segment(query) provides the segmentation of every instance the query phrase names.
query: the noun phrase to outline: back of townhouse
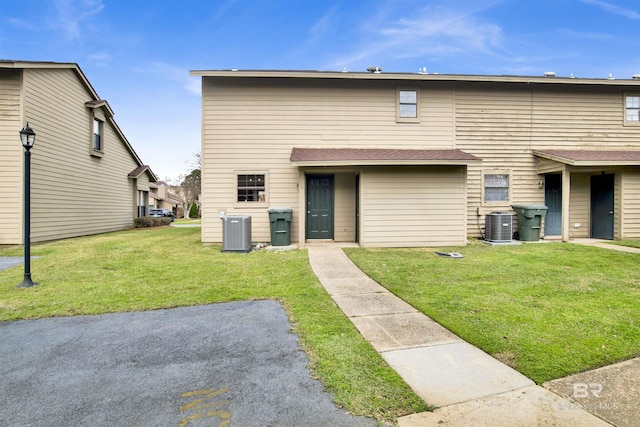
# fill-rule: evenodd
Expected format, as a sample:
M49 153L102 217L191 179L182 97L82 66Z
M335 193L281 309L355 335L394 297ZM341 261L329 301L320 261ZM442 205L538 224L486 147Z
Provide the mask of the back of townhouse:
M533 77L267 71L194 71L203 78L202 196L204 209L202 238L204 243L222 242L220 215L252 215L253 241L269 241L268 207L292 207L292 241L302 245L314 239L357 242L364 246L440 246L465 243L467 236L482 237L486 213L512 211L512 203L547 204L549 213L541 234L561 238L595 237L616 239L640 237L640 120L640 81L633 79L618 80ZM326 185L328 224L325 228L310 212L316 185ZM470 157L463 159L442 158L419 151L455 150ZM317 151L302 159L293 159L293 149L334 150L328 154ZM362 150L358 158L345 157L349 148ZM407 150L398 158L393 150Z

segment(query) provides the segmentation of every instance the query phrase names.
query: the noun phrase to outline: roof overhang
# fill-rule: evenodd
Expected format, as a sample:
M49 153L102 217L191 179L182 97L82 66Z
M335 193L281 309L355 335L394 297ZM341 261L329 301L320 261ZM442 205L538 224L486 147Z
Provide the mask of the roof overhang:
M397 166L402 165L406 166L413 165L465 165L482 161L481 159L457 149L433 150L401 149L335 148L300 148L294 147L290 157L291 164L298 167L305 166L309 167L322 166Z
M136 179L140 177L141 175L145 173L149 176L150 180L150 182L154 182L157 181L157 178L148 165L140 165L128 174L128 177Z
M88 108L104 108L107 112L107 118L112 125L130 153L138 164L142 166L142 161L115 121L113 117L115 113L111 108L107 101L100 98L95 90L78 64L74 63L58 62L26 61L0 60L0 69L69 69L73 70L89 93L93 99L84 104ZM154 174L149 170L153 181L157 180Z
M195 76L221 78L282 78L315 79L364 80L421 81L459 82L510 83L552 85L556 84L573 85L631 86L640 87L640 79L586 78L533 76L501 75L477 75L425 73L380 72L376 73L371 72L296 70L242 70L232 69L230 70L191 70L190 75Z
M640 166L640 150L533 150L533 155L542 158L573 166Z

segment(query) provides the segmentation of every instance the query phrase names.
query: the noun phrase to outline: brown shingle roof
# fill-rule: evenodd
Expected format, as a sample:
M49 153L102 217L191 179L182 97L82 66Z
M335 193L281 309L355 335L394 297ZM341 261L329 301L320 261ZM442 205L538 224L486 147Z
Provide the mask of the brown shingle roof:
M136 178L146 171L149 170L149 166L147 165L140 165L128 174L128 177Z
M330 163L337 164L341 163L358 164L392 164L401 163L406 164L414 162L418 164L426 163L433 164L464 164L481 159L462 151L454 149L435 150L402 149L330 148L296 148L292 150L290 161L296 163Z
M640 165L640 151L636 150L533 150L534 155L552 160L571 165L581 166L598 165Z

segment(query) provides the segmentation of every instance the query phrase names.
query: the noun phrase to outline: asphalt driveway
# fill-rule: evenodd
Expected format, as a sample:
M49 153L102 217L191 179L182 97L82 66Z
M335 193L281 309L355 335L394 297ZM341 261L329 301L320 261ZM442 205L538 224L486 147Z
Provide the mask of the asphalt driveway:
M0 257L0 270L9 268L22 264L24 261L24 257ZM31 257L32 260L35 257Z
M312 379L307 368L308 359L297 343L297 336L289 332L291 327L281 306L275 301L245 301L204 306L142 312L5 322L0 322L0 390L3 402L0 406L0 425L5 426L265 426L376 426L375 420L350 415L335 406L319 381Z

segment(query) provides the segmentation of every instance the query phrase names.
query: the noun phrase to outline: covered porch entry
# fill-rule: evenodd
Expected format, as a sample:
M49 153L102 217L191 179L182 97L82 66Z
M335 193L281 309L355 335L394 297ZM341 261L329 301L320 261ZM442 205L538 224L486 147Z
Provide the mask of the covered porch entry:
M299 226L300 246L317 241L351 242L370 247L402 247L464 245L466 241L466 164L479 159L457 150L332 149L293 148L291 162L298 167L299 207L300 217Z
M610 240L626 238L637 238L640 234L636 230L640 224L640 211L636 211L640 200L639 186L640 182L640 151L559 150L534 150L533 154L538 158L538 173L544 176L545 200L548 210L545 222L545 237L559 236L564 240L589 238Z

